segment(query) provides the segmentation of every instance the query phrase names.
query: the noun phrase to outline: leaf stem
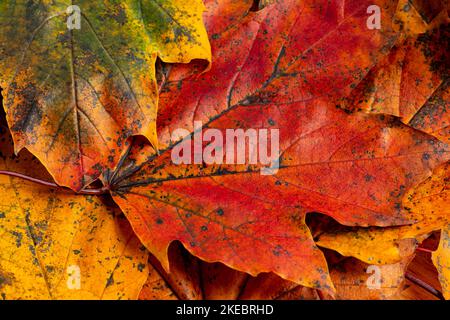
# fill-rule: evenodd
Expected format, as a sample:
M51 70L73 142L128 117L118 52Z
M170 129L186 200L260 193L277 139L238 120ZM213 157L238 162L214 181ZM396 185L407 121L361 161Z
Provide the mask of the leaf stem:
M0 175L3 175L15 177L35 183L46 186L54 188L58 188L60 187L56 184L55 183L42 180L35 178L19 173L8 171L0 170Z
M422 247L417 247L417 250L423 252L429 253L433 253L433 251Z
M444 300L444 298L441 292L430 285L424 281L418 278L411 273L407 271L405 274L405 278L427 291L436 297L441 300Z
M28 176L24 174L19 173L10 171L0 170L0 175L15 177L41 185L53 188L59 189L70 190L69 188L59 186L59 185L53 182L46 181ZM101 188L84 188L78 192L76 192L77 194L90 195L100 195L108 193L110 189L109 186L105 186Z

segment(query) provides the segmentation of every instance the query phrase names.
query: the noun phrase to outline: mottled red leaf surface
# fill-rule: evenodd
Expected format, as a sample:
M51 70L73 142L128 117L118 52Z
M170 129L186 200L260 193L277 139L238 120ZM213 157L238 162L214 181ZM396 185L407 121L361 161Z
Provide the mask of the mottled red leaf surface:
M336 107L335 101L349 94L375 65L393 46L398 36L389 26L397 1L278 1L255 13L237 6L243 13L214 11L222 20L217 25L207 20L213 52L213 65L210 71L199 76L188 76L174 67L162 87L158 129L161 149L159 156L148 146L137 143L116 173L106 175L105 179L113 186L113 197L127 216L140 239L161 262L164 268L168 269L167 249L171 241L178 240L194 255L208 262L218 262L253 275L271 271L285 279L329 293L333 290L326 263L321 251L316 247L304 219L307 212L314 211L324 213L347 225L370 226L391 226L409 222L402 208L401 200L406 190L426 178L434 167L449 158L448 146L432 137L409 128L392 117L348 113ZM280 169L273 175L261 175L261 165L200 164L174 165L171 159L171 150L180 144L171 140L171 133L180 127L194 132L194 121L202 121L202 132L211 127L224 132L227 128L280 129ZM379 31L366 29L367 7L374 3L383 8L383 28ZM227 28L223 17L230 14Z
M447 24L418 35L409 37L394 47L392 51L375 66L358 86L350 98L345 100L341 105L350 110L363 110L370 113L387 114L397 116L407 125L435 136L446 143L450 141L449 83L449 55L446 46L449 40L449 29Z

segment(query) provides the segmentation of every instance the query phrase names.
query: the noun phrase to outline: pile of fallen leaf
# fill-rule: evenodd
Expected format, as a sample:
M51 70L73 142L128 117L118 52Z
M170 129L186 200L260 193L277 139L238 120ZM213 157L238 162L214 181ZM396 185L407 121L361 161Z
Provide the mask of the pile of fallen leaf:
M265 0L195 0L189 1L161 0L109 2L81 1L81 30L67 28L67 3L17 0L0 3L0 83L5 113L0 130L0 297L4 299L237 299L379 299L393 297L402 285L408 265L430 236L441 238L431 257L438 272L443 296L450 298L450 193L449 26L448 0ZM180 142L171 140L171 133L180 127L194 133L194 121L202 121L203 128L280 129L280 167L276 175L260 175L260 165L250 164L173 164L170 150ZM367 29L368 6L381 7L381 29ZM379 271L379 284L368 285L369 277Z

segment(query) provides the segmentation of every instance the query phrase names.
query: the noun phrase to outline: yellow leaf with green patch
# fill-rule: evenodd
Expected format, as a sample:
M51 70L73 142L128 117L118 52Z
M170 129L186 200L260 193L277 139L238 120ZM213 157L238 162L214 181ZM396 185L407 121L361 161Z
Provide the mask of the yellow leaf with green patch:
M3 89L4 103L8 121L14 140L16 153L25 147L41 160L58 184L69 187L78 191L98 177L105 169L114 168L127 143L127 138L132 135L143 135L156 147L156 121L158 97L155 73L155 62L158 57L167 62L187 63L194 59L205 59L210 61L210 46L201 16L204 9L202 0L163 0L53 1L20 0L16 1L1 1L0 11L0 85Z

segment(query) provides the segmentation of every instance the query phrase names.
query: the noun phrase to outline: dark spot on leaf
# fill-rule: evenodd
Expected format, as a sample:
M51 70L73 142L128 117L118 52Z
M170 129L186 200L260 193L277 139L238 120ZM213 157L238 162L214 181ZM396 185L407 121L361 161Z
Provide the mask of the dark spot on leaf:
M11 234L16 237L16 246L17 248L21 247L23 236L23 234L19 232L13 231L12 230Z
M7 285L11 285L12 284L12 280L7 276L1 273L0 274L0 288L2 288Z
M14 95L23 97L22 102L16 106L13 110L13 114L14 122L10 130L30 133L34 131L34 127L40 124L42 119L42 111L39 107L38 103L37 98L38 93L36 88L31 84L29 84L24 88L19 89L15 88Z
M279 256L281 255L282 247L278 245L278 247L277 245L273 251L272 251L275 256Z
M53 272L54 271L54 267L52 266L45 266L46 271L49 273Z

